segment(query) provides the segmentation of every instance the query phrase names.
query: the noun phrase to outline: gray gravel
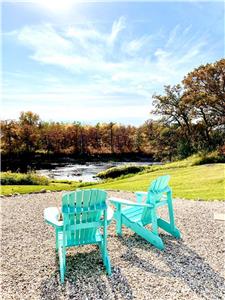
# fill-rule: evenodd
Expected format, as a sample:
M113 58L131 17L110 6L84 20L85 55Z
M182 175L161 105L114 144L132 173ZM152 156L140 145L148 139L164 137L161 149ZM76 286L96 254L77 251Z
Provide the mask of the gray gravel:
M213 213L225 211L225 203L216 201L212 202L192 201L178 199L174 201L174 205L177 224L182 234L182 239L178 241L165 233L161 233L165 244L165 251L160 251L149 244L128 229L124 228L122 238L116 237L114 221L110 226L109 231L108 246L113 272L111 277L106 276L102 261L96 246L86 246L67 250L67 269L66 282L64 286L60 285L59 280L58 262L54 248L55 244L53 228L43 222L43 211L45 207L60 205L61 199L61 193L54 192L45 194L34 194L1 198L2 266L2 299L52 299L56 300L63 299L139 299L170 300L180 299L225 299L224 263L225 259L224 250L224 236L225 222L213 220ZM133 193L117 192L109 192L110 196L114 195L120 197L132 199ZM161 214L165 214L164 207Z

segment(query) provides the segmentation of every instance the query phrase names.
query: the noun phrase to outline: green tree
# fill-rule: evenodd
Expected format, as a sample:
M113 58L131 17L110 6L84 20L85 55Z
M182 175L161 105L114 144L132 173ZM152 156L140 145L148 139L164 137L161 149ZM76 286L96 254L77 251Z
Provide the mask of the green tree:
M195 123L201 123L204 128L205 135L209 148L213 147L218 143L218 139L214 139L216 135L218 138L218 130L221 134L221 143L223 137L222 133L225 128L224 126L225 122L225 59L222 59L214 63L203 65L195 69L186 76L183 81L185 91L184 94L183 101L184 105L191 106L192 108L192 114L195 119Z
M192 126L191 122L192 114L191 115L192 110L192 106L184 102L184 92L182 86L178 84L174 86L165 86L164 95L153 95L153 99L154 99L153 103L154 107L153 113L160 116L160 120L163 124L169 128L174 125L180 129L176 132L184 137L186 141L185 143L187 148L186 151L189 155L192 151Z

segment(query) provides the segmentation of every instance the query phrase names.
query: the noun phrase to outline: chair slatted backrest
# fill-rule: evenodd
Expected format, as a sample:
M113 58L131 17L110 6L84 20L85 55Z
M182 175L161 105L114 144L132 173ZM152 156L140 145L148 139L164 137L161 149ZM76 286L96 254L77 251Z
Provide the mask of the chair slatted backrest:
M168 185L170 178L169 174L164 176L161 176L157 178L153 181L152 182L148 190L148 192L146 202L148 204L154 204L160 201L160 200L165 192L167 192L169 187ZM148 224L150 221L151 223L151 210L147 208L144 208L141 219L143 224Z
M63 229L63 234L64 238L65 246L69 246L89 243L95 241L96 233L100 226L102 226L101 219L106 209L106 200L107 194L104 190L91 189L89 190L79 190L65 194L62 198Z

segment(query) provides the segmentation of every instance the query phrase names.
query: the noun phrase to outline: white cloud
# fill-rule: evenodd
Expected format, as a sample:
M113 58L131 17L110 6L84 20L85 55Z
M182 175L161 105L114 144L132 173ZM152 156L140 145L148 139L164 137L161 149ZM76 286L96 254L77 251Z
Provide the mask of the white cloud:
M111 33L108 40L108 41L111 46L115 41L117 39L118 35L122 30L126 28L125 24L126 20L125 17L120 17L119 19L113 22Z
M177 37L177 33L178 35L180 30L180 26L179 24L175 26L171 31L169 35L168 41L167 42L165 46L167 48L171 46L173 46L173 45L176 41Z
M22 79L23 86L19 80L20 76L7 75L11 83L5 82L4 92L6 101L14 101L19 98L25 109L26 105L33 105L33 110L39 112L36 101L45 101L46 106L51 106L51 111L47 110L46 114L52 115L52 103L58 108L66 103L67 115L69 106L72 111L79 111L77 115L85 115L85 109L92 111L98 106L99 110L95 119L106 114L106 110L110 107L110 113L115 117L124 114L133 119L136 106L138 115L146 119L150 108L150 100L153 93L162 91L163 85L179 83L185 74L195 67L208 61L208 53L211 47L206 47L207 40L203 34L191 33L191 27L182 28L179 24L167 34L162 35L159 29L161 39L159 45L159 33L150 32L141 36L127 35L125 30L129 30L129 23L123 16L114 21L111 28L101 30L93 25L78 25L65 28L58 28L50 24L43 24L22 28L9 37L16 39L31 50L30 58L40 63L58 68L60 74L60 68L68 72L67 76L54 74L54 69L48 68L48 74L38 74L35 79L34 73L28 75L32 77L27 80ZM145 109L137 108L138 104ZM58 114L54 108L54 114Z
M72 45L71 41L67 40L57 33L53 26L49 24L44 24L46 25L35 26L31 27L27 26L23 28L23 29L19 31L17 36L18 40L27 45L31 47L38 52L40 52L40 55L46 52L51 51L59 53L62 52L72 50Z
M102 77L112 79L121 78L130 80L132 76L137 77L143 74L142 78L146 78L147 73L154 79L153 72L156 78L167 76L169 79L171 72L171 67L176 69L181 64L186 65L195 64L195 59L198 63L201 57L200 52L205 45L204 41L199 41L193 38L188 40L188 28L181 29L180 25L172 29L168 37L165 41L165 46L160 48L155 44L153 48L154 36L151 34L142 36L138 38L133 38L120 40L119 33L126 28L124 16L113 22L110 32L102 32L92 26L72 26L61 31L48 24L30 27L26 27L19 31L17 35L18 40L32 49L31 58L42 63L56 65L63 67L74 73L81 72L85 74L90 73L98 74ZM115 41L121 42L114 48ZM183 29L183 35L179 34ZM134 55L137 51L139 55ZM176 74L180 74L179 69ZM179 75L176 80L180 80Z
M124 51L129 54L132 54L137 52L143 47L146 42L146 38L144 37L143 37L139 39L135 39L125 44Z

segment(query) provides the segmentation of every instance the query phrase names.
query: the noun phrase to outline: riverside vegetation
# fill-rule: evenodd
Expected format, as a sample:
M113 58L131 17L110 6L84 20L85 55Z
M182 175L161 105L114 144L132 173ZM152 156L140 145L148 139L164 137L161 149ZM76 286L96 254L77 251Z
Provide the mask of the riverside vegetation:
M125 125L114 123L99 123L95 125L86 125L76 122L66 124L61 122L43 122L38 115L32 112L22 112L18 120L6 120L1 122L1 151L3 162L5 158L15 160L19 156L32 157L31 154L62 155L72 155L73 157L90 156L119 155L146 155L158 161L182 159L200 151L212 151L217 149L224 153L225 127L224 117L225 113L225 58L214 63L201 66L185 76L181 84L173 86L165 86L164 95L153 95L153 109L150 113L159 119L150 119L140 126Z
M50 155L71 155L76 158L84 155L89 156L120 155L145 155L159 161L179 161L159 166L146 167L142 169L129 166L123 169L115 169L100 173L98 177L105 178L124 176L116 179L111 179L91 186L108 189L122 189L130 191L146 189L153 178L166 173L172 175L171 184L177 197L211 200L216 199L220 200L224 199L224 164L220 163L224 161L225 147L224 143L225 137L225 58L214 63L203 65L195 69L184 77L182 83L174 86L165 86L164 95L153 95L153 115L158 116L157 120L150 119L139 127L122 125L111 122L107 124L99 123L94 126L84 125L77 122L70 124L55 122L43 122L38 115L32 112L22 112L18 121L12 120L1 121L1 151L3 162L10 159L13 163L22 156L29 157L28 164L32 162L32 155L43 154ZM10 173L2 173L2 194L24 193L44 190L69 190L92 185L88 183L82 183L51 180L47 182L42 178L37 178L35 174L17 175ZM201 152L209 154L202 155L195 154ZM202 163L211 163L207 165L199 165Z
M166 174L171 175L171 185L173 189L175 197L179 197L189 199L214 200L225 200L224 189L224 171L225 171L223 163L219 163L223 158L217 156L215 152L210 154L200 155L194 155L186 159L177 162L169 163L159 166L146 166L139 172L135 174L127 174L127 170L131 170L131 166L114 168L104 171L108 178L109 178L111 171L114 177L116 171L118 170L119 177L114 179L106 179L99 183L83 183L68 181L50 180L47 184L43 184L42 181L47 179L36 175L31 176L27 173L28 179L33 178L34 180L33 184L18 185L14 183L15 179L11 180L11 185L9 185L10 178L20 178L20 176L9 172L2 173L2 180L3 184L8 183L8 185L2 185L1 192L3 195L7 195L15 193L24 193L45 191L49 190L50 191L73 190L77 188L83 188L87 187L96 188L133 191L142 190L147 190L150 181L159 176ZM39 185L37 185L38 180L40 180ZM19 180L16 183L21 184ZM24 181L24 177L20 179ZM123 175L120 174L124 171Z

